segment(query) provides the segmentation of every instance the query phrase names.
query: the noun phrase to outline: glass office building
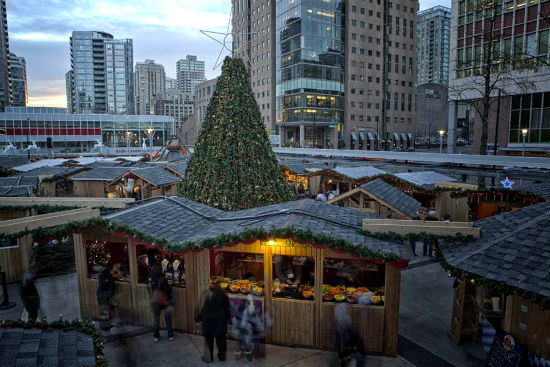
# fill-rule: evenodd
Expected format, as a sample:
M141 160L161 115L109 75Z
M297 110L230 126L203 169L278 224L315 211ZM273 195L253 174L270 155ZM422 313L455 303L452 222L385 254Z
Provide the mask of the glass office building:
M6 131L4 135L0 136L0 144L12 143L18 148L23 149L27 147L27 142L34 142L42 149L47 148L47 142L50 137L56 153L75 153L91 151L98 141L110 148L140 148L143 144L143 139L146 139L146 145L150 147L149 133L153 133L153 147L162 147L174 130L174 119L169 116L143 115L75 114L68 114L67 108L33 107L8 107L4 113L0 113L0 130Z
M344 62L342 54L343 46L343 1L279 0L276 3L276 113L277 125L284 141L304 141L306 146L326 147L330 139L330 129L343 122L344 96Z

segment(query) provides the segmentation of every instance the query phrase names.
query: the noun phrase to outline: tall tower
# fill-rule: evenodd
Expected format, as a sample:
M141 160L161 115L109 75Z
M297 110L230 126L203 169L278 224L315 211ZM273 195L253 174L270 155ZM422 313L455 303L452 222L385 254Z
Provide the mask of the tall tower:
M10 71L11 75L12 95L12 106L20 106L25 107L28 103L28 91L27 86L26 65L26 61L24 57L19 57L11 52L10 55Z
M8 26L7 19L6 0L0 0L0 19L1 23L0 28L0 111L4 111L5 107L11 105L10 67L9 55L10 55L9 47Z
M136 110L136 114L155 114L155 101L165 99L166 85L166 77L163 65L154 63L154 60L147 59L143 62L136 63L135 72L135 88Z
M72 79L65 84L73 88L66 92L72 96L68 100L73 103L68 109L73 113L101 113L130 114L134 113L133 78L133 47L131 39L115 40L112 35L104 32L90 31L74 31L70 39L71 49L71 70L68 76Z
M205 73L205 62L197 60L197 56L187 55L185 59L181 59L176 63L177 82L178 88L182 93L191 98L194 98L196 86L206 80Z
M435 83L447 86L449 81L449 56L450 34L451 9L443 6L438 6L418 12L417 36L418 40L417 55L417 85L429 83Z

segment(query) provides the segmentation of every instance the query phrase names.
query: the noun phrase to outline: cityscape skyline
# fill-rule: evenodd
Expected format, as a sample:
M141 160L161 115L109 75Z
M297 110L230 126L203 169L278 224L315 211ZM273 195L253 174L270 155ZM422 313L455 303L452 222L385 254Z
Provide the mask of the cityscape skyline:
M190 1L183 3L173 0L167 0L160 3L150 0L143 0L138 3L126 0L114 2L107 0L92 1L84 0L75 0L71 8L51 0L46 1L32 0L12 1L8 0L7 4L10 50L19 56L25 57L27 64L27 75L30 106L66 107L65 74L70 68L70 49L69 38L72 32L89 30L106 32L116 34L118 38L132 39L134 43L134 63L142 62L146 59L153 59L165 67L167 77L176 78L176 62L189 54L196 55L207 63L205 69L207 79L211 79L219 75L221 68L213 69L221 47L200 32L201 29L226 32L230 19L231 1L215 0L206 2ZM439 5L450 6L450 1L432 0L422 0L420 4L420 10ZM173 44L180 44L181 46L174 49Z

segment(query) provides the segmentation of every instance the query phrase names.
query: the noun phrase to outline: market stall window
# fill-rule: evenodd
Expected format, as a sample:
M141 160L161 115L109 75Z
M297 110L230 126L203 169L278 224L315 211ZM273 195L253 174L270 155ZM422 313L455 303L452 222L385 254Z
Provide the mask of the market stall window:
M314 271L315 263L313 257L301 256L277 255L273 257L273 297L314 300Z
M138 276L138 282L144 284L150 284L150 274L151 268L155 263L160 262L162 271L165 275L169 283L176 287L186 287L186 273L185 262L183 256L173 255L175 254L163 255L156 249L152 248L147 249L145 246L139 245L135 247L136 249Z
M379 264L366 260L356 260L332 258L325 258L323 265L323 301L328 302L342 302L346 301L350 303L384 305L385 264Z
M219 281L223 290L231 293L252 294L256 296L262 296L264 291L264 255L260 253L249 253L222 251L210 249L210 277L212 282Z
M482 287L477 287L477 292L476 296L478 304L481 305L481 311L484 315L489 316L504 316L505 308L505 302L506 296L502 293L500 293L490 289Z
M97 278L102 270L106 267L113 267L111 273L116 281L129 281L129 273L128 250L127 245L122 243L117 243L95 240L90 240L85 242L89 278Z

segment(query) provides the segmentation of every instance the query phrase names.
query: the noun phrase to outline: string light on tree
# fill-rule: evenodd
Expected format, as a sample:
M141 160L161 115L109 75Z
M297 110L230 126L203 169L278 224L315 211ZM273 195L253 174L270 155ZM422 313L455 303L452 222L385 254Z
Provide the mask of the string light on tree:
M106 245L106 241L100 241L96 240L94 241L88 241L86 245L88 252L88 263L91 265L103 265L108 264L111 258L111 255Z

